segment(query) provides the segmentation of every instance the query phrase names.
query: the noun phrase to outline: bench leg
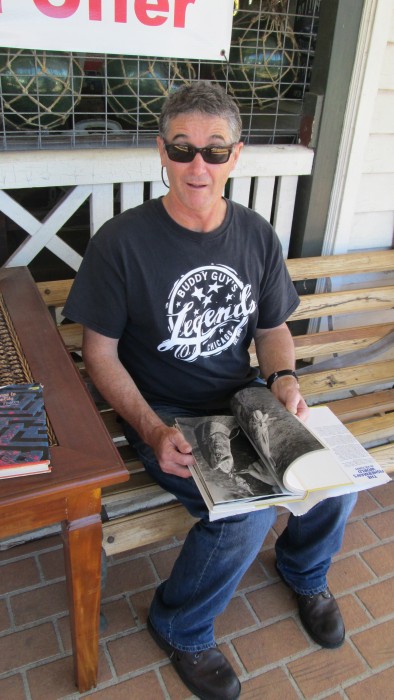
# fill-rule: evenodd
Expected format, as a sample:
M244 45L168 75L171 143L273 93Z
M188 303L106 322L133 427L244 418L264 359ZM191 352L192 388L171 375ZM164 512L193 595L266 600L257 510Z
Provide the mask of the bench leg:
M82 693L97 685L100 596L102 531L100 512L92 513L92 498L90 493L90 497L78 498L78 506L75 510L80 517L74 519L69 509L70 519L63 523L63 539L68 597L70 614L70 623L73 649L75 677L77 688ZM81 518L81 511L85 511L86 516ZM100 504L99 497L98 508Z

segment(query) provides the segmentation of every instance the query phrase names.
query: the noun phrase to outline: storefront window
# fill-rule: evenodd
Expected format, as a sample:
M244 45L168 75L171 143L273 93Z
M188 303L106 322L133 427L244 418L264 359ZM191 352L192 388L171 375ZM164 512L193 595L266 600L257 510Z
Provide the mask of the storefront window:
M183 84L200 78L220 82L238 102L243 119L243 140L247 143L297 143L303 99L309 85L317 33L320 0L235 0L233 28L230 55L223 61L214 62L128 56L74 54L0 48L0 80L1 102L0 125L0 150L22 149L77 148L152 145L156 136L158 115L165 96Z

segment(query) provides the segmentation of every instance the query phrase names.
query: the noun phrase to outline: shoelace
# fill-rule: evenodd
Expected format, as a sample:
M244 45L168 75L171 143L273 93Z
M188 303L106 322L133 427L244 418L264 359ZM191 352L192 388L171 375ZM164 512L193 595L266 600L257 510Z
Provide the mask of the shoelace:
M182 652L175 649L174 649L170 655L169 657L171 661L174 657L179 661L180 661L184 653L188 653L186 652ZM193 663L195 666L198 662L200 658L201 654L201 652L195 652L193 656Z
M328 588L316 594L311 594L303 595L299 594L299 597L303 598L307 598L310 600L311 600L317 596L321 595L323 597L327 599L331 598L333 596L332 595Z

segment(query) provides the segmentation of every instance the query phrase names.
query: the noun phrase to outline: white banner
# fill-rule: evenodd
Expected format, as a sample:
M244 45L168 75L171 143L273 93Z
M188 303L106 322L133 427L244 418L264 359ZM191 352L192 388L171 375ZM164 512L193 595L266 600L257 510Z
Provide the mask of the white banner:
M229 56L234 1L230 0L0 0L0 45L4 47L97 53L219 60Z

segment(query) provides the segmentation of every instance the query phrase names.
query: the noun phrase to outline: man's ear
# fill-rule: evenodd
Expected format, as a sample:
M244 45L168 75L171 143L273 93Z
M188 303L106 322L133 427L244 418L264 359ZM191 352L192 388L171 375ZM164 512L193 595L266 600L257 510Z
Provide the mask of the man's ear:
M243 142L238 142L234 147L233 154L234 156L233 161L233 165L232 169L234 169L236 165L244 144Z
M156 140L157 146L159 151L161 162L161 163L164 167L167 164L162 159L166 156L166 152L164 146L164 141L162 137L157 135Z

